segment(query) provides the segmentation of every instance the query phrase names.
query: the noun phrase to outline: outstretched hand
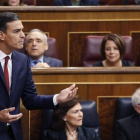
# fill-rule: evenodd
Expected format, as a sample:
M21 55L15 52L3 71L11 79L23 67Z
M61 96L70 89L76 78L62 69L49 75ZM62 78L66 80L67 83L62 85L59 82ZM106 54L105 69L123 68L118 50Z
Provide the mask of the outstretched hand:
M78 89L79 88L74 86L76 85L74 84L69 87L61 91L59 94L56 98L58 104L61 103L66 102L70 100L75 96Z
M5 109L0 111L0 122L10 123L11 122L16 121L22 117L22 113L21 113L14 115L10 115L9 111L10 112L15 110L15 107L10 107L12 108Z

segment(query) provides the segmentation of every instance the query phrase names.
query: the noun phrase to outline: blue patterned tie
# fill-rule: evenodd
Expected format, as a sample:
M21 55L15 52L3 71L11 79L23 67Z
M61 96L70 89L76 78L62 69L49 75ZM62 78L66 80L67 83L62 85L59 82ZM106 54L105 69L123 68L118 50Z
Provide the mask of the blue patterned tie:
M35 65L41 61L39 60L34 60L33 62Z

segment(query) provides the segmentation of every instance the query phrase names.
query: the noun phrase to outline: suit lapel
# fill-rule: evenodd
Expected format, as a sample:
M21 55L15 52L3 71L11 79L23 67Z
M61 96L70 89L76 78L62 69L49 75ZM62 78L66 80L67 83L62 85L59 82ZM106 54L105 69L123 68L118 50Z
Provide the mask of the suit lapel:
M18 63L18 58L17 60L16 55L13 51L12 58L12 73L11 86L11 91L10 96L13 96L14 93L14 89L16 84L17 78L19 71L20 65L22 65Z
M78 127L78 140L86 140L86 138L83 131L81 127Z
M139 140L140 138L140 123L139 116L137 114L134 118L132 123L133 127L134 128L132 128L135 140Z
M50 67L50 64L51 62L49 57L45 57L44 55L43 62L44 62L48 64Z
M6 81L5 80L4 73L2 69L1 62L0 64L0 76L4 84L6 89L7 89ZM8 93L8 90L7 91Z

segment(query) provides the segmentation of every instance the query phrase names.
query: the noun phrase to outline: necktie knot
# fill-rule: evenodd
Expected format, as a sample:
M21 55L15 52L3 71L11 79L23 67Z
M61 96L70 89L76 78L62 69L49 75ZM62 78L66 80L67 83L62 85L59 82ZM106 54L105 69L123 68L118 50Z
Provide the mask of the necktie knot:
M41 61L39 60L34 60L33 62L35 65Z
M9 56L6 56L5 59L5 65L7 65L9 58Z

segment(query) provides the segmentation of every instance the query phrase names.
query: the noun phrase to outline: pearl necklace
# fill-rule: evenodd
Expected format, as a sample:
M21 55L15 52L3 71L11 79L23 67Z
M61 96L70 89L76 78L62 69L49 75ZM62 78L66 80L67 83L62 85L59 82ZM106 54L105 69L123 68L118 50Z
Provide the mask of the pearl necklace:
M71 133L70 134L67 130L66 133L67 137L72 140L72 139L76 139L78 135L77 131L76 130L74 131Z

